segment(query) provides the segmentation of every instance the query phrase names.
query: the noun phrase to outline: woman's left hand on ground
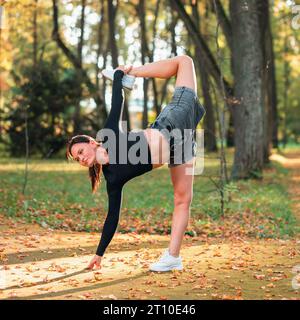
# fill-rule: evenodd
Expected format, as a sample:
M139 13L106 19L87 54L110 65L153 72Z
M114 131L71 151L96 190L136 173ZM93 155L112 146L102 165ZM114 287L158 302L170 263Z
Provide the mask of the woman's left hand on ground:
M102 257L97 255L95 255L90 262L87 268L88 269L93 269L94 265L95 267L95 269L101 269L101 261Z

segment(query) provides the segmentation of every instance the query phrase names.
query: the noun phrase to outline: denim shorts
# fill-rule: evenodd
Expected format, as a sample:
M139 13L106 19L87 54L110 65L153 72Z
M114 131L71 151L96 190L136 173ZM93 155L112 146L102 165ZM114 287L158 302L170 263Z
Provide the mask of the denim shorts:
M196 140L196 127L206 112L204 108L201 104L197 95L193 89L183 86L176 87L171 102L165 106L154 122L148 127L157 129L165 136L170 146L170 160L167 167L173 167L187 162L196 156L197 145Z

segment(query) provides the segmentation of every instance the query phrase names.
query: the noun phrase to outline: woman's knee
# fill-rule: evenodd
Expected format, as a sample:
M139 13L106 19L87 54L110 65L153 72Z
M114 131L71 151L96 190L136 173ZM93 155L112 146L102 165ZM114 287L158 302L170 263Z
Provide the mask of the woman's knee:
M178 60L178 65L177 76L175 85L176 87L183 86L190 88L196 92L197 93L196 77L194 65L192 58L186 55L180 55L182 56L178 56L179 62Z
M186 193L188 192L175 192L174 195L174 205L177 206L182 206L188 208L189 208L192 202L193 194L192 192Z
M190 56L186 55L181 55L179 56L178 57L180 62L187 64L189 64L193 65L193 60Z

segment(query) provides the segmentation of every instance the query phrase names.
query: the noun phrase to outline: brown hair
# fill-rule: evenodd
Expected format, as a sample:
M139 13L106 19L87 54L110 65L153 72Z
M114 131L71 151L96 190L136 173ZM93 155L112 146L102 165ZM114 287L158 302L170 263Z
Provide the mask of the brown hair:
M74 160L71 151L72 146L77 143L89 143L92 139L97 145L101 145L96 140L91 137L87 135L77 135L73 137L67 142L67 146L66 155L67 159L71 159ZM101 177L100 177L102 170L102 165L97 163L90 167L89 168L89 175L91 182L92 187L92 191L94 194L97 190L99 186L101 181Z

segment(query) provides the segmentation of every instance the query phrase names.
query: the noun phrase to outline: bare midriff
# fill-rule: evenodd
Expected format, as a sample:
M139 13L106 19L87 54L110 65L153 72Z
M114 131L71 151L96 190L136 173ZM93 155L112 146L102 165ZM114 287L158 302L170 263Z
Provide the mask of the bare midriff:
M167 140L163 134L157 129L152 128L148 128L142 131L144 132L144 133L148 143L151 155L152 163L153 168L157 168L163 165L168 162L170 153L169 145Z

